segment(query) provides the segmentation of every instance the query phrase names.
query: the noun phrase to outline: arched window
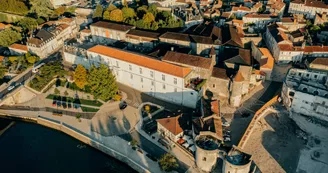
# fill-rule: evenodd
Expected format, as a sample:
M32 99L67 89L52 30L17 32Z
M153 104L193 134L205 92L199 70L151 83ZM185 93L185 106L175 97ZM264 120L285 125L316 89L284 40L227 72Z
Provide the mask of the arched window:
M314 93L313 91L314 95L318 95L319 94L318 91L314 91Z
M306 92L308 91L307 88L303 88L302 90Z

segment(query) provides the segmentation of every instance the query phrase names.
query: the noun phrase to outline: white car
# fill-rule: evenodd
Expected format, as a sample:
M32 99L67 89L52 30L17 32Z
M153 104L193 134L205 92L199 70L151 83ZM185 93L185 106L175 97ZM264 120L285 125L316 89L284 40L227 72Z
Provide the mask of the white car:
M33 66L32 72L35 73L36 73L40 70L37 70L45 64L46 63L42 63L38 65L34 67Z
M226 142L230 142L231 140L231 138L229 137L224 137L224 141Z
M222 123L222 126L227 127L231 126L230 125L230 123L226 122Z
M9 91L10 91L16 87L13 85L10 86L6 89Z

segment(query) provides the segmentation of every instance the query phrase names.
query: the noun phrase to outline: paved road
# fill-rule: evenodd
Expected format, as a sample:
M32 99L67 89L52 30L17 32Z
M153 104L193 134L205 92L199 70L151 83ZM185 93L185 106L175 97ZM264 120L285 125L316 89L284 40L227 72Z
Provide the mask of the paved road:
M155 98L146 94L142 92L132 88L123 84L118 83L118 87L119 89L127 94L128 99L126 100L129 105L136 107L138 107L141 103L146 102L151 102L165 107L165 109L167 109L173 112L178 112L176 111L181 110L181 112L188 112L192 110L191 108L183 107L185 106L178 105L168 102Z
M158 159L164 154L167 153L166 151L154 144L150 141L144 137L135 130L134 130L129 133L129 134L120 135L118 136L125 140L130 141L132 140L132 138L136 140L140 146L142 150L143 150L150 154ZM178 164L180 165L177 171L183 173L184 173L188 170L188 166L181 162Z
M14 78L6 85L8 86L4 88L3 87L1 92L0 90L0 98L2 98L8 94L12 92L16 89L17 89L20 84L25 82L27 80L33 75L32 70L32 68L25 71ZM40 60L36 65L43 63L47 63L52 61L59 60L61 59L60 52L57 52L49 56L44 59ZM15 84L16 87L13 89L9 91L7 89L11 84Z

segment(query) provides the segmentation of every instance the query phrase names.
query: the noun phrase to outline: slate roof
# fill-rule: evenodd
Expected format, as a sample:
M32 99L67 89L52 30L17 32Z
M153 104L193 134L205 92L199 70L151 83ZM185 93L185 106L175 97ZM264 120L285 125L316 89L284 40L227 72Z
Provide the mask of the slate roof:
M105 28L119 31L126 32L134 27L134 26L127 25L114 23L110 22L101 21L91 24L91 26Z
M251 66L253 62L252 63L252 59L251 55L250 50L246 49L242 49L238 48L239 49L231 48L225 48L224 51L223 56L221 56L221 60L219 57L219 62L231 63L240 65L244 65Z
M191 66L203 68L208 69L212 68L211 67L211 65L212 59L208 58L204 58L204 57L187 54L175 52L170 51L166 53L162 60L165 61L176 63L189 65Z

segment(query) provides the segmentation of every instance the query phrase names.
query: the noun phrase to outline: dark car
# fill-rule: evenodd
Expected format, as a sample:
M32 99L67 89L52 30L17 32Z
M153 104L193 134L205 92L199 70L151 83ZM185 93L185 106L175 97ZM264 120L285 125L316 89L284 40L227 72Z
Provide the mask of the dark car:
M126 108L127 107L127 103L124 101L119 104L119 108L122 110Z
M157 159L149 154L147 152L146 156L150 159L156 162L157 162Z

